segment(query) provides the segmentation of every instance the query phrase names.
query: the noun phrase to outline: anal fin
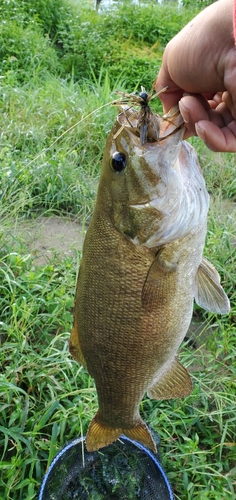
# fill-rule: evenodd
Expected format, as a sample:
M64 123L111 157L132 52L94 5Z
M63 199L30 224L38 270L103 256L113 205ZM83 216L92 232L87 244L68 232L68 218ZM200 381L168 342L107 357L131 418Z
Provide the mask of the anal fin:
M159 400L164 399L172 399L186 397L191 393L192 389L192 383L190 375L187 371L178 360L176 357L168 369L153 386L150 387L148 391L148 395L150 398Z

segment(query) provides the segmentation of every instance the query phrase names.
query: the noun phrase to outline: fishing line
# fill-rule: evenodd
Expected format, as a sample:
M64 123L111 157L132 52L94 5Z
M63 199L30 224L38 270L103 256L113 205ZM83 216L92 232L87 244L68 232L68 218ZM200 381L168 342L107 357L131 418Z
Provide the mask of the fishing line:
M98 111L109 105L110 105L114 102L112 101L111 101L107 103L94 110L82 118L77 122L66 130L58 137L51 143L51 145L46 148L45 148L35 157L28 163L25 165L28 167L30 165L39 158L46 152L50 150L59 140L76 127L85 120Z
M85 120L94 114L98 111L110 105L122 105L123 103L123 99L115 101L110 101L92 111L66 130L58 137L51 143L51 145L46 148L45 148L35 157L29 162L26 165L26 167L30 166L31 164L39 158L46 152L50 150L56 143L68 133L75 128ZM149 93L150 97L149 96L149 100L151 100L156 97L161 93L167 90L168 87L163 88L159 92L152 96L150 95L154 87L155 81ZM128 94L124 92L122 92L116 91L116 93L126 98L127 100L129 96L129 102L130 100L130 96L134 97L135 94ZM141 88L145 90L143 87Z

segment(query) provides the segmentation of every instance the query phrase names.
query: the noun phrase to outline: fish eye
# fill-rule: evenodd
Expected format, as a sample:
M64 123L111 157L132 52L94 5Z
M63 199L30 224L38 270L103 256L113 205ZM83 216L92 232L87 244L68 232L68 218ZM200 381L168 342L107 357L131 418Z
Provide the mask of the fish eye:
M118 173L122 172L125 168L127 164L127 161L126 156L124 153L120 152L116 152L112 155L111 164L112 170Z

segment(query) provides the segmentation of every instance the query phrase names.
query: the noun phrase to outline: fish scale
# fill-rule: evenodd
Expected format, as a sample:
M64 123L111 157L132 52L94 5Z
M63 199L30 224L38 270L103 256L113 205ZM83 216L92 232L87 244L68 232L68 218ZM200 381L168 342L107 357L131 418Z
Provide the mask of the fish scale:
M86 368L95 381L98 398L98 411L89 425L86 441L87 449L92 451L112 443L122 434L143 444L156 452L156 447L149 430L139 414L139 405L145 393L156 399L167 399L187 396L192 391L192 381L187 371L178 360L178 350L187 332L192 316L194 298L201 307L223 314L229 312L229 302L220 283L219 275L215 269L202 255L206 236L209 198L194 149L182 140L181 116L175 108L166 119L155 115L155 122L158 126L160 137L153 141L153 126L149 136L149 128L153 113L148 113L148 126L144 122L147 143L140 142L139 113L130 108L119 115L107 140L94 212L85 238L75 297L74 322L70 340L70 351L73 357Z

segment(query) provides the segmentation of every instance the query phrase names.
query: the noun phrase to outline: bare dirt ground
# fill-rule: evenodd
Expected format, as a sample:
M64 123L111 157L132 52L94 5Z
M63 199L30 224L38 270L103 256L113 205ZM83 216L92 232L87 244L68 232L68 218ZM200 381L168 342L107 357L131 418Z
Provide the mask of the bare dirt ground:
M5 232L8 243L12 244L14 252L14 242L20 239L22 243L26 243L28 250L34 257L34 263L37 265L43 265L51 259L55 254L59 257L65 255L71 255L82 249L83 242L87 227L82 226L78 221L63 217L55 216L50 217L42 216L35 219L16 221L9 220L8 227ZM227 217L229 213L234 212L236 206L235 202L228 200L222 200L222 205L217 209L221 209L221 217ZM236 244L236 240L233 236L231 243L233 248Z
M83 241L86 229L83 228L82 225L75 221L60 217L52 216L54 217L39 217L33 221L31 220L21 222L15 225L11 224L11 228L7 233L8 243L11 240L14 249L14 240L20 238L27 246L28 250L34 257L34 264L39 265L43 265L47 262L52 259L55 254L59 256L75 254L77 251L82 249Z

